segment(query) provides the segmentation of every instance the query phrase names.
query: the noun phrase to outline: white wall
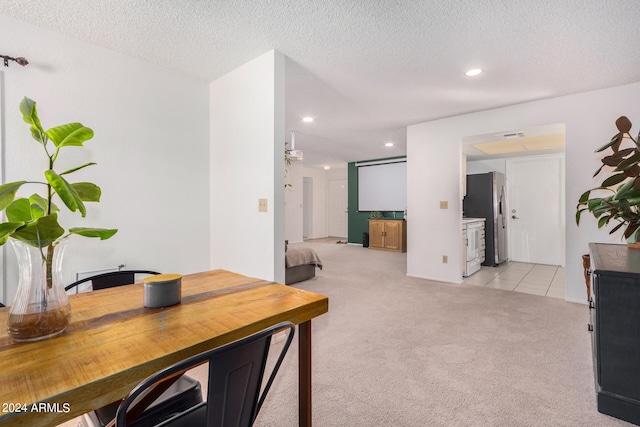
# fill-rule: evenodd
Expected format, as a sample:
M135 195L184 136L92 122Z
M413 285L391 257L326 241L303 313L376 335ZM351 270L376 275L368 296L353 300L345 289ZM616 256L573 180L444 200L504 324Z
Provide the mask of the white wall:
M607 230L597 230L596 221L586 215L579 229L571 219L575 217L575 207L580 193L599 184L592 176L601 163L593 151L608 141L617 131L613 122L621 115L628 115L638 128L640 117L634 118L640 93L640 82L636 84L528 103L449 118L408 127L408 209L411 214L411 233L408 237L407 275L457 283L461 281L459 270L460 261L459 238L461 205L458 188L460 176L460 143L465 136L483 134L505 129L525 128L552 123L564 123L566 127L566 259L567 265L566 300L585 303L586 298L581 255L588 252L588 242L620 242L620 236L610 237ZM438 200L449 200L449 210L439 210ZM449 254L449 264L441 264L441 254Z
M348 179L347 167L347 163L341 166L343 167L334 167L328 171L326 172L327 180L344 180Z
M64 227L87 226L118 228L119 232L111 240L99 241L74 236L65 256L66 281L71 282L77 270L88 270L125 263L128 268L144 268L184 274L209 269L209 255L208 88L207 83L128 57L0 16L0 40L5 41L2 54L27 57L30 63L26 68L13 63L7 68L0 68L4 130L2 134L4 183L24 179L41 179L46 160L22 119L18 106L25 95L37 101L41 120L45 129L77 120L94 130L96 136L85 144L86 149L70 148L60 154L60 169L95 160L98 165L68 176L73 181L91 181L102 187L102 202L87 205L87 217L82 219L78 213L60 216ZM3 270L6 287L0 301L11 303L15 290L17 273L12 250L6 248L6 266ZM32 185L19 195L26 196L40 190Z
M210 84L211 143L211 264L213 268L222 268L262 279L284 282L284 55L271 50ZM268 212L258 212L258 201L261 197L268 200Z
M313 178L313 221L311 229L312 233L310 238L319 238L328 237L328 181L336 179L347 179L347 166L333 168L328 171L322 169L305 167L300 163L293 163L288 169L286 180L292 186L285 189L285 238L291 243L303 241L303 177Z
M506 171L506 159L486 159L488 160L467 161L466 166L466 175L485 173L495 171L500 172L504 174Z

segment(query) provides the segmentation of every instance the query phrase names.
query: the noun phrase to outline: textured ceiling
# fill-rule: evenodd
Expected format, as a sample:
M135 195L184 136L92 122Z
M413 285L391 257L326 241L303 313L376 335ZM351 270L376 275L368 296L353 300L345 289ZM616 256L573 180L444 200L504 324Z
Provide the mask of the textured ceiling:
M260 1L150 0L0 0L0 13L39 26L208 81L213 80L269 50L275 48L286 55L286 131L296 129L296 148L303 149L307 166L406 154L406 125L486 109L640 81L640 0L394 0L264 0ZM472 79L462 73L473 67L483 68L485 73ZM300 122L305 114L316 118L312 125ZM392 149L382 146L390 140L397 144Z

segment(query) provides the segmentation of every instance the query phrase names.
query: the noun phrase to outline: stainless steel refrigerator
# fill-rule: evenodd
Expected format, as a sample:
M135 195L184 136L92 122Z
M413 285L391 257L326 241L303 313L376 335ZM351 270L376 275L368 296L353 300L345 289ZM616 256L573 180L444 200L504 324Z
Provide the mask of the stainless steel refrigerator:
M463 200L463 216L470 218L485 218L485 245L486 249L485 260L481 265L490 266L495 266L508 260L507 235L507 214L505 180L504 174L497 172L467 175L467 184L466 195Z

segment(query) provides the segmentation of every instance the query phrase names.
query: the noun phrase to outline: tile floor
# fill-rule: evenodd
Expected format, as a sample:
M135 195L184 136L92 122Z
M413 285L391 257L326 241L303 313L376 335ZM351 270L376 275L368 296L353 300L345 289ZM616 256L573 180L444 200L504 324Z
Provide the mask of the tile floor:
M565 268L551 265L533 264L514 262L509 261L496 267L487 267L483 266L479 271L462 281L466 284L527 293L537 295L563 299L565 295Z

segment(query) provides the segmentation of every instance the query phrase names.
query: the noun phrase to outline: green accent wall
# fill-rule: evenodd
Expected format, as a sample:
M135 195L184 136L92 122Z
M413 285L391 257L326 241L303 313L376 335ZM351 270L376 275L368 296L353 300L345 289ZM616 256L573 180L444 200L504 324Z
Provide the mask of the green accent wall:
M368 222L371 212L369 211L358 212L358 176L356 162L350 162L348 165L348 243L363 244L363 233L368 231ZM396 157L358 161L360 162L379 161L397 159L406 159L406 156L398 156ZM388 211L382 212L384 218L393 218L394 212ZM395 212L396 218L401 218L405 211Z

